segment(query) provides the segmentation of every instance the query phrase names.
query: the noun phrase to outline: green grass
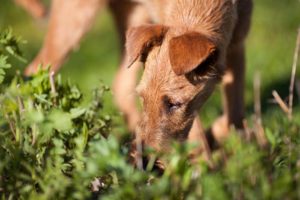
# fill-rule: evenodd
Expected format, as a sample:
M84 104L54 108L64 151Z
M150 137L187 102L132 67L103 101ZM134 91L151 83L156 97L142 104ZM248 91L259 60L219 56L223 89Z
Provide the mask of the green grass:
M300 18L299 12L300 8L300 3L296 0L270 0L258 1L254 2L254 12L251 32L247 41L247 69L246 92L246 99L248 114L249 118L252 112L253 98L252 80L255 72L260 72L262 80L262 95L263 113L273 112L275 106L270 105L268 101L271 97L271 93L273 89L277 90L285 98L288 93L288 87L297 30L299 26ZM120 58L118 40L113 21L108 11L99 14L93 28L85 37L82 41L79 48L70 55L61 72L64 77L68 77L74 82L78 84L83 91L85 96L90 96L91 90L99 84L99 80L110 86L113 80L114 74L117 69ZM12 27L17 35L22 35L24 39L28 41L28 44L24 46L25 57L30 61L36 54L41 46L43 35L45 34L46 22L38 22L34 21L20 8L14 5L12 1L4 1L0 8L0 28L2 29L8 26ZM222 111L219 88L208 102L202 111L201 116L204 123L207 127ZM117 112L111 96L106 98L106 108L113 112ZM26 65L18 63L18 69L22 71ZM299 104L297 99L294 101ZM16 70L15 67L12 72Z

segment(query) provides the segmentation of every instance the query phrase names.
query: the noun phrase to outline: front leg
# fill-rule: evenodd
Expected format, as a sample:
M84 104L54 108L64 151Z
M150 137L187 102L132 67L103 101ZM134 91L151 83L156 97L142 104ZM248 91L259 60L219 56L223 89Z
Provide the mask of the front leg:
M219 141L228 135L231 125L238 129L243 129L243 121L245 113L244 110L244 90L245 68L245 40L250 28L253 4L252 0L244 0L242 1L236 1L237 5L238 19L233 34L230 46L229 46L227 54L227 70L223 79L223 100L224 112L223 116L218 119L212 126L212 131L215 138Z
M211 166L213 166L212 162L211 153L211 147L212 141L210 141L207 134L206 134L199 117L198 115L194 120L193 125L189 133L188 139L188 143L196 143L196 147L194 148L190 154L193 162L194 161L197 162L200 154L203 159Z
M30 75L34 74L38 71L38 67L41 63L45 69L50 63L51 67L51 71L57 72L66 58L73 49L77 46L81 39L89 29L93 22L97 12L99 8L104 6L104 0L67 0L63 1L59 0L53 0L52 3L48 30L44 41L43 46L39 53L33 61L29 65L25 70L25 75L29 76Z
M212 132L216 140L219 141L228 136L230 130L230 126L233 126L238 129L243 129L243 121L245 113L244 110L244 91L245 69L245 51L244 44L237 44L230 47L227 55L227 69L222 81L223 91L223 102L224 112L223 116L218 119L212 126Z
M16 3L21 6L30 14L35 18L37 19L41 19L45 17L47 10L43 4L40 0L15 0Z

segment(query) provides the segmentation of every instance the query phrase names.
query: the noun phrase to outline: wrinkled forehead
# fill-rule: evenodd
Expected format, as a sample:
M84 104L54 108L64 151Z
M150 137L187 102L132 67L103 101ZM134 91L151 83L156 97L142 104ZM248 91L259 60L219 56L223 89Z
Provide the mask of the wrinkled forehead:
M163 42L161 46L157 46L155 47L150 51L144 64L144 70L141 82L143 82L145 86L146 85L161 84L165 84L172 80L172 78L176 78L174 73L172 71L168 54L168 50L166 46L167 42Z
M156 73L162 73L167 74L171 76L173 75L169 57L167 43L168 42L164 41L161 46L159 46L153 47L153 48L149 53L147 57L146 61L144 65L144 73L149 74L147 75L151 76L155 75L160 76Z

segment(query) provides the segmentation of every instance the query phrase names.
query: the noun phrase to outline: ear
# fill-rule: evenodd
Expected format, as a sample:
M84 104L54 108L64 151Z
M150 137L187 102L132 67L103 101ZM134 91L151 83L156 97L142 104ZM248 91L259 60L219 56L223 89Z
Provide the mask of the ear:
M142 62L145 62L146 59L148 54L152 48L152 47L161 45L163 41L165 35L168 29L167 27L160 25L146 25L142 26L130 28L127 32L126 39L126 51L127 59L126 63L129 68L139 57Z
M201 34L196 32L191 32L171 39L169 43L169 55L172 68L174 72L178 75L183 75L188 73L194 70L206 61L213 56L217 55L216 52L216 47L213 42Z

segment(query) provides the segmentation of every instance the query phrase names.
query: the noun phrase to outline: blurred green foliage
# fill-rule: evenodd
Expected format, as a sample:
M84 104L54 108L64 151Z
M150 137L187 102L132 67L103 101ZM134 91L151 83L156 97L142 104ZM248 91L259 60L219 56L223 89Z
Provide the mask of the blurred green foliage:
M83 95L76 85L63 81L59 74L55 79L46 71L41 71L26 82L18 73L9 83L0 84L0 198L6 199L177 199L300 199L300 181L300 119L296 116L291 122L281 113L268 118L268 122L264 130L267 140L267 146L262 146L258 144L253 134L247 139L241 134L233 132L225 142L223 148L214 152L211 161L214 165L210 166L201 159L195 163L190 163L188 153L192 146L175 143L172 152L161 157L167 165L163 174L159 175L153 170L150 161L145 171L135 169L128 161L128 147L111 133L111 118L103 110L103 94L108 91L108 87L102 86L94 90L92 99L85 106L81 105ZM18 49L18 42L7 45L12 49Z
M15 56L13 57L17 58L22 61L25 62L25 59L23 58L20 50L18 44L22 42L21 38L17 38L14 36L13 36L11 28L6 30L0 33L0 84L3 82L6 72L7 69L11 68L11 64L9 64L7 60L9 56L7 55Z

